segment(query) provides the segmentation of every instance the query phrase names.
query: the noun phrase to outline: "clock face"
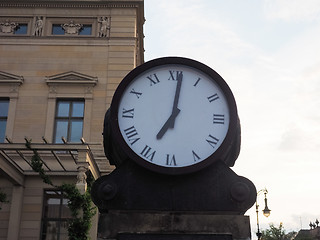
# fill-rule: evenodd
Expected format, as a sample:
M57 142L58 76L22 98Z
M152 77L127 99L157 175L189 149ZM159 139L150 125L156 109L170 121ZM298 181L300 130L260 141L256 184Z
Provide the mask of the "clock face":
M183 59L177 62L175 58L166 58L166 61L155 60L145 66L140 66L139 71L129 74L119 86L116 92L112 106L111 114L116 115L114 119L119 140L128 156L140 164L152 170L164 173L175 174L191 172L207 165L211 162L217 160L222 153L221 149L229 133L235 107L234 99L230 90L221 77L211 69L199 63L189 59Z

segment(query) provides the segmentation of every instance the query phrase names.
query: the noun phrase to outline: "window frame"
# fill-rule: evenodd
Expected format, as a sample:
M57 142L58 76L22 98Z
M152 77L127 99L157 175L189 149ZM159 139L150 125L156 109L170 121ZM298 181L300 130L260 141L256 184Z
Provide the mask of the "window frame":
M7 109L6 116L1 116L0 114L0 121L3 121L4 119L5 125L4 134L2 137L0 134L0 143L4 143L5 142L6 134L8 119L9 115L10 99L11 98L4 98L0 97L0 102L6 102L7 104Z
M27 36L31 34L32 22L33 19L29 17L5 17L7 18L1 17L0 22L2 21L2 22L6 20L7 19L11 22L17 23L18 24L17 28L19 28L19 24L20 25L26 26L26 33L16 33L17 31L17 29L14 29L12 32L8 33L0 33L0 36L9 36L7 35L18 37L20 36L21 37Z
M79 143L82 141L80 140L75 142L70 140L72 139L72 135L71 137L72 131L72 122L81 120L82 122L81 137L83 137L84 124L85 114L85 99L81 98L57 98L56 101L55 113L54 122L54 126L53 143L61 143L56 140L57 136L57 125L59 120L62 121L64 120L67 121L67 136L62 136L70 143ZM72 115L74 103L79 102L83 103L83 113L82 117L76 117L72 116ZM59 104L61 102L68 102L69 104L68 116L58 116Z
M52 24L51 27L51 35L54 36L61 36L65 35L65 32L61 25L62 24ZM59 30L62 30L60 34L60 32L58 33L54 33L55 31L54 29L57 27L59 27Z
M83 24L83 26L81 30L79 32L79 36L85 36L83 37L88 36L92 36L93 30L93 24ZM89 26L90 28L90 34L84 34L81 32L88 28Z
M20 36L28 35L29 31L29 24L27 23L19 23L19 24L15 30L13 31L13 35ZM19 31L22 26L25 27L25 31L24 33L20 33L20 31Z
M91 138L90 130L91 126L91 117L93 106L93 96L94 88L98 82L98 78L80 73L72 71L67 72L56 74L51 76L47 76L45 80L49 88L48 96L48 100L46 124L44 137L47 139L54 140L55 117L56 105L57 99L84 99L85 103L84 115L83 132L83 138L89 142Z
M57 222L58 224L58 228L55 236L57 240L60 240L61 236L61 228L63 223L68 224L68 221L72 220L71 211L67 214L71 216L69 217L63 217L63 206L67 206L69 210L68 204L64 205L64 201L69 201L69 199L65 197L62 191L54 189L44 189L43 192L42 211L41 224L40 239L46 239L47 235L47 227L49 222ZM58 217L48 217L48 211L49 207L48 200L50 199L59 199L59 206ZM55 197L50 197L51 195L54 196L54 194L49 194L49 192L56 192Z
M67 37L72 37L81 38L88 37L93 38L91 37L96 37L97 33L97 19L95 18L80 18L82 17L76 18L78 17L72 18L57 18L47 17L46 20L46 25L48 26L46 30L46 35L52 37L58 37L62 38ZM81 30L80 29L79 34L65 34L67 33L61 34L53 34L53 27L56 26L71 22L69 21L71 20L75 23L82 24L84 28L86 26L90 26L91 28L91 33L90 35L86 34L81 34Z

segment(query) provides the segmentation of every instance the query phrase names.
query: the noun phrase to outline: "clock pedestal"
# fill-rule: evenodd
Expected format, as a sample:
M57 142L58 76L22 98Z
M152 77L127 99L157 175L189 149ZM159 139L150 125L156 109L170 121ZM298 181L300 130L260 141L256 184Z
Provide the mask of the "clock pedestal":
M159 211L148 212L140 211L127 211L112 210L107 213L102 213L100 217L98 230L99 234L98 239L140 240L226 240L245 240L250 239L250 230L249 217L240 215L218 215L208 212L187 212Z
M211 239L248 239L250 235L249 218L242 215L254 204L256 197L256 190L251 181L234 173L224 162L218 161L206 168L194 173L176 176L167 175L154 173L143 168L131 161L126 161L109 175L99 178L92 187L92 197L100 212L99 228L98 232L102 239L117 239L121 240L137 239L141 240L146 239L154 240L181 239L185 240L192 239L206 240ZM216 238L222 234L224 238ZM197 237L188 238L193 235Z

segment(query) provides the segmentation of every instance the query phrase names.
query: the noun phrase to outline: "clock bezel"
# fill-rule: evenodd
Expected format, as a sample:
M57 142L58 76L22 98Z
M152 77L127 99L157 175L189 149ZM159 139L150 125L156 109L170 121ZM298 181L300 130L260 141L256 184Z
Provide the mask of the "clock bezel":
M124 152L127 157L143 167L155 172L164 174L175 175L191 173L202 169L210 165L220 159L220 161L230 148L235 138L238 124L238 119L236 103L232 92L228 85L220 75L211 68L202 63L192 59L180 57L164 57L151 60L137 67L127 74L117 87L112 100L110 108L110 120L112 135L118 145ZM221 89L226 99L229 110L229 127L225 138L217 150L205 159L192 165L181 167L167 167L154 164L144 159L134 152L126 142L122 136L118 121L118 115L119 107L122 96L128 85L144 72L152 68L165 65L182 65L196 69L208 75Z

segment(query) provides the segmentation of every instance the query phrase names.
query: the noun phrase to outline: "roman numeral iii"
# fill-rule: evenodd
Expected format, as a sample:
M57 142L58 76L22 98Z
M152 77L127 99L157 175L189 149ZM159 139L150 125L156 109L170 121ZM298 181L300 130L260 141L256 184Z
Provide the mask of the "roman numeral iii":
M213 124L224 124L225 120L225 116L222 114L213 114Z

